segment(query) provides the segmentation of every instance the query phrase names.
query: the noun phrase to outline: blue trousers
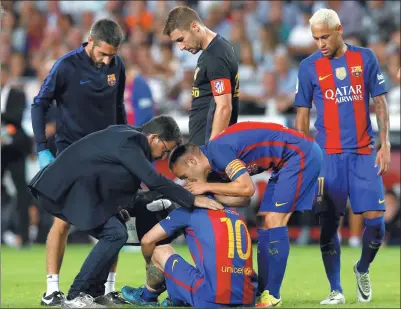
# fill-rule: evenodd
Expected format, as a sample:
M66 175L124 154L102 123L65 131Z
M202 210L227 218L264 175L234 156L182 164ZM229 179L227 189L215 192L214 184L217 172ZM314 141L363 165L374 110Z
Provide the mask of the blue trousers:
M120 219L115 216L113 216L101 226L89 231L89 234L99 240L93 248L84 262L78 274L75 278L68 293L68 298L71 299L75 298L81 291L95 297L103 295L104 291L104 284L107 280L108 274L112 265L116 260L120 250L125 244L128 238L126 226Z

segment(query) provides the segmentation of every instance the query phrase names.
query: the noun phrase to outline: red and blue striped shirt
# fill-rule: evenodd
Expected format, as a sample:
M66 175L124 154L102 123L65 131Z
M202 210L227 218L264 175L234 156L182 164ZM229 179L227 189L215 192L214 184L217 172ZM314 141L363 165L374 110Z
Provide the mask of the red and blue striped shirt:
M305 157L313 145L312 139L301 133L279 124L259 122L241 122L231 126L218 135L206 145L200 147L210 162L212 170L226 175L232 181L247 172L251 175L262 173L264 171L271 169L275 172L285 165L290 158L296 156L301 160Z
M254 297L257 284L257 276L253 269L252 250L251 239L244 220L236 211L225 208L224 210L214 211L202 209L196 209L191 212L184 208L178 208L170 213L168 217L159 223L167 234L171 235L184 228L188 247L197 268L203 276L193 287L186 287L200 298L211 303L224 304L250 304L254 303ZM179 285L185 286L184 282Z
M387 93L385 82L376 57L370 49L349 45L343 56L336 59L325 58L319 51L304 59L300 64L294 106L311 108L313 100L317 110L317 118L315 124L317 132L316 140L320 147L328 154L351 152L362 154L371 154L374 146L373 132L370 119L369 106L370 97L375 97Z

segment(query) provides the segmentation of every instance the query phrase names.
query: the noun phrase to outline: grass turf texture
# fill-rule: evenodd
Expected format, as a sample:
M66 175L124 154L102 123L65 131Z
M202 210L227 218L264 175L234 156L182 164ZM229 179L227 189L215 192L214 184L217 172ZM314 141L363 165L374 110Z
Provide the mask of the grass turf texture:
M366 304L356 303L356 283L353 271L353 265L359 257L361 250L343 247L342 254L342 270L341 277L347 304L339 306L323 306L318 303L329 294L329 286L321 260L319 246L297 247L295 245L291 247L289 260L281 292L284 308L313 308L324 307L359 308L400 308L400 247L387 247L380 250L371 268L371 275L373 294L373 302ZM1 308L32 308L39 307L42 294L46 289L45 264L45 246L36 245L30 249L20 250L2 247L1 258ZM116 285L118 290L125 285L137 287L144 283L145 276L144 263L141 253L122 252L119 257ZM91 248L91 245L69 245L66 250L60 278L60 286L62 291L67 292L83 261ZM175 246L176 250L187 260L191 260L186 246ZM254 258L256 266L256 251L254 246ZM163 294L159 301L164 299L165 294Z

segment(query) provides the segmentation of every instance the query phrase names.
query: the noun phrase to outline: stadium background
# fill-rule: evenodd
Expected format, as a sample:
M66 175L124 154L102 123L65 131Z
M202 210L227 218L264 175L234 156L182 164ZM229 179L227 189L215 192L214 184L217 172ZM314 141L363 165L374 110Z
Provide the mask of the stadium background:
M142 74L151 90L152 98L140 101L141 106L151 106L155 114L166 113L174 116L185 135L188 130L188 111L190 107L192 82L198 56L179 51L161 32L166 12L177 5L188 5L198 11L206 26L232 42L240 59L240 120L256 120L277 122L293 127L295 112L292 106L299 62L315 50L315 44L310 34L308 20L316 9L329 6L337 11L344 27L344 37L347 42L372 48L376 55L382 68L389 91L387 97L390 109L392 152L391 170L383 179L387 190L386 201L387 244L400 244L400 211L400 86L396 74L400 66L400 1L207 1L1 1L1 64L8 64L7 85L22 89L25 94L26 106L23 123L25 132L34 140L30 117L30 105L37 94L43 81L55 60L84 42L94 21L108 16L120 22L125 34L125 41L120 51L126 65L127 83L125 95L128 118L132 124L140 112L133 108L131 101L136 91L134 80L135 74ZM15 189L8 173L2 179L1 223L2 243L11 246L15 246L15 227L17 223L15 211ZM319 234L313 214L295 215L290 222L290 236L301 245L315 242ZM32 205L30 209L30 231L34 242L44 243L51 221L50 217ZM360 237L363 228L360 216L347 215L341 232L344 242L354 246L360 245ZM252 206L244 211L250 227L254 226L255 214L269 176L265 173L254 177L258 190L252 200ZM35 148L26 160L27 181L39 170ZM89 242L88 238L76 231L70 234L69 242ZM166 167L166 162L158 162L155 167L168 176L173 177ZM50 140L54 133L54 122L56 118L51 118L46 129ZM372 125L377 129L373 105L371 106Z

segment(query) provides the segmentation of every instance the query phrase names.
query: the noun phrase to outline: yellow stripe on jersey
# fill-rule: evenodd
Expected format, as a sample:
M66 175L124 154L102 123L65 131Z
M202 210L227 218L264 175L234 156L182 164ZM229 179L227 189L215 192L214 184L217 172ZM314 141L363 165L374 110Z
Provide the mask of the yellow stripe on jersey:
M240 160L239 159L235 159L228 164L225 170L226 175L231 179L241 170L246 168L245 164Z

